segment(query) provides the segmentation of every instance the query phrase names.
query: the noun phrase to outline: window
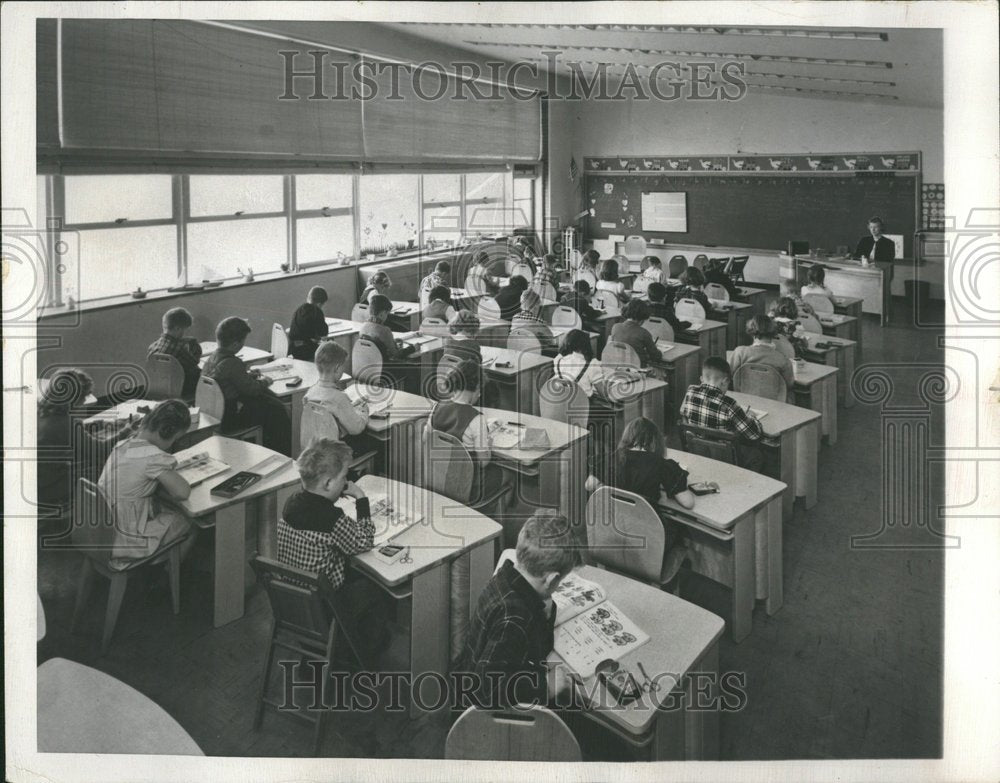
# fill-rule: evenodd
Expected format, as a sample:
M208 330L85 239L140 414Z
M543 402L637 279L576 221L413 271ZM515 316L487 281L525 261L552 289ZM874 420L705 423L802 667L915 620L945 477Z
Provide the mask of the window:
M296 261L299 266L327 262L343 257L355 256L353 199L354 175L320 175L299 175L294 177L296 200Z
M507 229L510 220L504 205L505 192L509 192L509 188L505 187L511 175L506 173L465 174L465 209L466 233L472 236L504 233Z
M359 177L359 212L361 252L386 250L394 246L415 245L418 234L418 197L419 175L372 175Z
M140 287L146 291L165 288L174 285L178 275L176 258L177 252L176 227L169 225L87 230L79 230L79 269L70 268L76 263L70 254L66 271L63 275L63 296L83 301L131 292Z
M512 228L529 228L533 225L534 205L534 179L517 178L513 179Z
M423 175L423 199L422 228L424 241L432 240L436 243L447 241L458 241L462 234L461 210L462 206L461 192L462 184L460 174Z
M190 217L229 216L243 214L281 213L284 209L282 176L213 175L209 176L198 175L190 177Z
M152 220L172 220L172 178L168 175L101 175L97 176L77 176L65 178L65 218L68 225L129 222Z

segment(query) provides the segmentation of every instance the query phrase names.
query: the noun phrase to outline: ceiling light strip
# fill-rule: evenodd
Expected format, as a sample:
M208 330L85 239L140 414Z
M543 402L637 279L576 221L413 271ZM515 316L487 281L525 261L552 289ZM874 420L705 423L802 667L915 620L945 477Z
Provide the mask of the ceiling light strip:
M463 27L497 29L536 29L599 32L645 32L667 34L680 34L804 38L888 42L888 34L884 32L858 31L844 29L790 28L755 28L696 26L626 25L564 25L493 23L475 24L425 22L405 22L409 26L440 27Z

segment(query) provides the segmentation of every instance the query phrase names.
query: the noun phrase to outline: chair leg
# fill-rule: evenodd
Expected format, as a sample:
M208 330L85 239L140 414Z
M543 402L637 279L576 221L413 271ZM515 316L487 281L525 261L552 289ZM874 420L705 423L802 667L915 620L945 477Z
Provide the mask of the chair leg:
M107 653L117 620L124 596L128 580L128 574L123 572L113 575L110 580L110 584L101 649L102 655Z
M169 552L168 570L171 592L172 608L175 615L179 614L180 610L180 547L173 547Z
M77 593L75 605L70 628L70 633L75 633L85 605L92 589L95 573L94 568L90 559L85 556L78 579Z
M270 641L264 663L261 680L253 723L253 729L258 731L261 726L269 677L274 654L276 633L276 628L273 624Z
M326 650L326 667L320 682L320 691L319 695L320 707L320 712L317 717L314 735L312 755L318 757L323 737L325 722L328 713L326 695L326 681L329 674L333 669L337 635L337 621L331 621ZM347 640L345 635L345 644Z

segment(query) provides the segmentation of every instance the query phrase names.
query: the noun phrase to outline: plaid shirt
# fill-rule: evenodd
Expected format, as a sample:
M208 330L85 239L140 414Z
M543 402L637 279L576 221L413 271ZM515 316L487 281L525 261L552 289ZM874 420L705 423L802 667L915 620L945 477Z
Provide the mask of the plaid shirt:
M515 678L511 685L517 702L545 704L546 695L546 670L543 662L554 647L554 609L547 610L541 598L511 563L507 562L495 574L481 593L463 650L452 669L460 676L473 676L475 685L470 697L477 705L487 709L506 706L505 694L508 679Z
M521 310L516 313L512 319L512 324L517 322L542 324L547 325L544 319L528 311Z
M685 422L692 425L736 433L749 440L760 440L764 434L760 421L750 415L733 399L727 396L723 390L707 384L701 384L688 387L681 409L681 416Z
M421 280L418 290L420 294L429 294L432 289L438 286L450 287L450 281L436 272L432 272Z
M553 289L557 287L555 271L544 266L542 266L535 274L533 280L533 288L539 289L546 284L553 286Z
M183 396L189 396L193 395L200 374L199 361L202 355L201 347L195 339L187 337L183 338L178 338L164 332L159 338L148 347L147 358L154 353L160 353L169 355L178 359L184 371L185 380L184 381Z
M277 530L278 560L306 571L324 574L335 590L344 582L347 556L368 551L373 547L374 526L370 518L368 498L357 499L358 521L349 517L331 501L306 490L299 490L286 501Z

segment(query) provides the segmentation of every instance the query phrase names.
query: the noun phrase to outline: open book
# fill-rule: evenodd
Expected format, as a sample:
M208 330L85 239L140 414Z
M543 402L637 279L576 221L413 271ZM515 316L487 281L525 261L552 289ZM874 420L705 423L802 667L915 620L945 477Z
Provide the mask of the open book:
M286 360L279 360L270 363L258 365L255 369L259 371L263 376L268 378L275 382L287 380L299 376L291 362Z
M383 493L374 492L368 495L372 522L375 528L373 548L377 549L407 529L423 521L423 515L397 505ZM345 513L357 520L356 500L349 497L342 497L335 503Z
M383 418L387 417L392 406L392 398L385 399L386 393L385 389L362 387L356 384L346 388L345 392L355 406L367 403L369 418Z
M193 487L213 477L229 470L231 466L220 460L210 457L206 452L201 452L189 456L178 462L175 470Z
M617 660L646 643L650 637L608 600L600 586L575 574L569 574L553 592L553 600L556 607L554 650L568 666L583 678L592 676L600 662L608 659Z

